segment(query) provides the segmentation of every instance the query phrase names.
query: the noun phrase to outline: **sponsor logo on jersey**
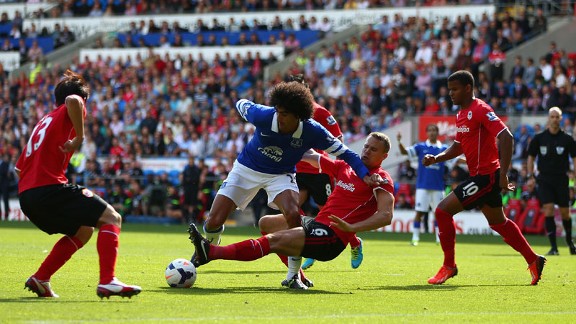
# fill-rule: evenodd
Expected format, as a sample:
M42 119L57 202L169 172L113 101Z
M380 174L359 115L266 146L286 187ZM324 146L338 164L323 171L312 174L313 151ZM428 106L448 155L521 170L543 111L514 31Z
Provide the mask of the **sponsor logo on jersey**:
M280 162L282 159L283 151L280 147L274 146L268 146L263 148L259 146L258 150L265 156L271 159L276 162Z
M499 117L493 112L488 112L486 115L489 121L494 121L499 120Z
M338 181L336 184L336 186L343 188L345 190L352 192L356 191L355 190L354 184L350 183L344 183L343 181L339 180Z
M458 132L465 133L470 132L470 129L469 128L465 126L460 126L462 127L457 127L456 130Z

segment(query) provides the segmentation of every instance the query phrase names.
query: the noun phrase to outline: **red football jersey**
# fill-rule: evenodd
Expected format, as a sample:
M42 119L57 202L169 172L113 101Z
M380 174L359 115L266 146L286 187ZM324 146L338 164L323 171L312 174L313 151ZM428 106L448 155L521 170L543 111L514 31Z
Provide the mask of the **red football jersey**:
M20 193L29 189L48 185L61 184L65 184L69 181L64 175L73 152L65 153L61 151L59 147L63 146L65 142L74 138L76 134L68 114L66 105L63 104L42 118L34 128L29 139L26 147L19 158L16 164L16 169L20 171L20 179L18 183L18 192ZM83 115L86 116L86 109L83 104Z
M372 216L377 210L376 190L384 190L394 195L394 189L393 181L389 174L380 167L370 170L370 174L378 173L387 183L376 187L371 187L364 183L347 163L341 160L335 160L322 156L320 159L320 171L327 174L335 179L335 187L327 202L314 220L329 226L331 221L328 216L333 215L337 216L349 223L356 223L364 220ZM352 238L355 233L349 232L343 232L336 228L332 227L340 239L346 243Z
M492 174L500 167L499 160L499 154L496 142L496 137L508 127L503 123L490 106L480 99L474 99L469 108L458 111L456 118L456 123L457 129L455 141L460 143L464 154L466 158L470 176Z
M333 136L337 138L343 135L339 126L335 119L327 109L318 104L319 103L314 102L314 110L313 119L319 123L327 129ZM301 161L296 166L297 173L308 173L315 174L319 173L317 169L313 167L309 164ZM319 151L320 154L328 155L325 152Z

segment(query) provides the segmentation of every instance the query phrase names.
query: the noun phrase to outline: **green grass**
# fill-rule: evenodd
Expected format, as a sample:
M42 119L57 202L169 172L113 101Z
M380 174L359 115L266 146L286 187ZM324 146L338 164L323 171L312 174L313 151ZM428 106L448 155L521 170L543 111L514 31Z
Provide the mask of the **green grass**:
M57 299L41 299L23 288L24 280L34 272L59 236L48 236L27 223L12 223L2 222L0 228L0 322L162 322L185 321L233 323L240 321L248 323L311 321L315 323L343 323L394 322L423 323L436 322L563 323L576 322L576 256L570 256L562 243L561 256L550 258L539 286L529 286L530 276L523 258L495 236L458 236L457 258L460 274L441 286L430 286L425 281L439 269L442 259L440 247L435 244L431 235L423 235L424 241L417 247L409 246L409 234L375 233L361 233L365 243L364 262L358 270L351 269L348 249L338 258L330 262L317 262L307 273L317 286L307 291L292 291L279 286L285 276L285 268L274 254L253 262L216 261L199 268L196 284L191 289L175 289L167 287L163 275L166 265L175 258L188 258L193 251L184 226L124 225L116 274L123 282L141 285L144 291L131 299L115 298L100 300L95 293L98 276L98 260L95 246L96 236L65 265L52 279L53 288L61 297ZM255 228L226 228L223 245L259 235ZM528 240L539 254L548 250L545 237L529 236Z

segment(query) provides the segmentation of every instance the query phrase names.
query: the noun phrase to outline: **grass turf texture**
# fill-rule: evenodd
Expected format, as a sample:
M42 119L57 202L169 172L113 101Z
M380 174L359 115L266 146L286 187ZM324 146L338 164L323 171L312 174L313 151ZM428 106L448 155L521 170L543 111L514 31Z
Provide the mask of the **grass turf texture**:
M180 257L189 258L193 251L184 226L139 225L125 224L121 236L117 275L125 283L141 285L144 291L131 299L115 297L101 300L95 294L98 277L98 263L95 245L97 233L52 279L53 288L61 297L57 299L42 299L23 288L25 280L35 271L59 236L48 236L27 223L13 223L1 222L0 227L0 322L84 322L101 321L123 323L185 321L230 323L311 321L315 323L352 322L499 322L504 323L552 322L563 323L576 322L576 309L574 302L576 283L576 256L571 256L560 238L561 256L550 256L539 286L529 286L530 276L523 258L495 236L458 236L457 253L459 275L438 286L426 284L427 278L435 274L442 262L441 248L434 243L431 234L424 234L418 247L409 246L409 234L377 233L361 233L364 243L364 262L358 270L351 269L349 249L332 262L318 262L306 272L316 285L308 291L294 291L281 287L280 283L285 277L285 268L274 254L253 262L214 261L199 268L197 281L191 289L168 288L164 278L164 270L170 261ZM223 245L260 235L255 228L226 228ZM548 251L546 237L529 236L528 240L539 254Z

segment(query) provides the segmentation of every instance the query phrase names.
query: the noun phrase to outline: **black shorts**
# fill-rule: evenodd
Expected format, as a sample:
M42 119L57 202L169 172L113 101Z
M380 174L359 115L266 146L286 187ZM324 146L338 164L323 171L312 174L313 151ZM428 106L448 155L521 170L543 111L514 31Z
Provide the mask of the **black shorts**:
M569 180L568 176L553 176L539 175L537 180L538 188L537 186L538 197L541 204L553 203L561 207L569 207Z
M346 246L329 226L315 221L314 218L307 216L302 216L302 225L305 231L305 235L306 235L304 248L302 252L302 257L311 258L321 261L328 261L335 258L344 250Z
M325 205L328 198L332 191L332 183L331 179L327 174L321 173L317 174L303 173L297 173L296 178L297 184L300 190L307 190L316 203L320 205Z
M483 175L477 175L468 179L459 185L453 191L463 206L465 210L470 210L477 207L481 208L485 204L491 207L502 207L502 200L501 189L499 185L499 178L500 170L498 169L493 174Z
M49 234L59 233L71 236L75 235L78 230L81 226L85 226L96 227L98 221L108 204L100 197L82 186L66 184L67 185L52 185L35 188L24 191L19 196L20 205L24 214L40 229Z

